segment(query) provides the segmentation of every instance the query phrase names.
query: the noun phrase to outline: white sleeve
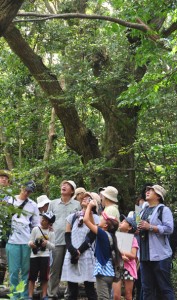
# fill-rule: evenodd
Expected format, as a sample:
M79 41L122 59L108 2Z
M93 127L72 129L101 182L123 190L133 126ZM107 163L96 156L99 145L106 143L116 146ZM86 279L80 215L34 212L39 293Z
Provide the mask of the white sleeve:
M33 242L33 244L36 238L36 228L37 227L33 228L32 233L31 231L30 239L28 243L29 247L30 245L30 243Z
M55 247L55 233L54 232L50 232L49 235L49 240L47 242L47 247L49 250L53 250Z
M34 212L31 219L31 224L32 228L33 228L40 225L40 220L39 211L37 205L35 205L34 210Z

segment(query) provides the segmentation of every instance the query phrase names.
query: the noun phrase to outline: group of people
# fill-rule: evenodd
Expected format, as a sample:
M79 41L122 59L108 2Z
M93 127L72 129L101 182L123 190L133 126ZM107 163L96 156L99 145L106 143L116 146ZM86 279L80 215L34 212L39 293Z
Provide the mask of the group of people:
M78 299L78 284L83 282L86 295L89 300L121 299L122 283L124 283L125 295L125 300L132 300L134 284L138 279L138 274L141 281L141 291L138 300L174 300L175 298L170 278L172 253L168 237L173 231L173 217L170 209L164 205L165 190L162 186L155 184L146 187L145 196L146 203L137 217L136 212L127 216L119 214L118 203L118 190L112 186L100 188L98 193L86 191L83 187L76 188L75 182L71 180L64 180L60 186L60 198L50 201L46 195L42 195L37 198L37 203L28 197L35 191L35 183L30 181L22 185L19 195L4 197L0 200L19 209L11 218L11 231L6 244L6 253L10 284L13 289L14 299L33 299L34 287L37 280L41 282L43 300L52 299L58 299L60 281L67 281L67 288L66 299L71 300ZM130 251L121 251L118 247L116 231L133 234L132 245ZM9 186L9 173L2 170L0 174L0 186ZM24 283L24 290L20 292L16 289L21 279ZM0 252L0 263L5 260L5 253L2 246Z

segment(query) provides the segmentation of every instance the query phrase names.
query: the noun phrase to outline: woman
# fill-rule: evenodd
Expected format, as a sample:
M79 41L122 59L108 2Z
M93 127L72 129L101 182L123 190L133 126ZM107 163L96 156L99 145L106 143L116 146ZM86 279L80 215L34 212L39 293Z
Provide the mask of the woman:
M97 295L94 286L95 278L93 275L95 261L92 243L96 236L91 233L91 235L89 228L83 223L83 219L85 212L90 200L92 197L92 193L86 192L83 199L81 203L82 210L73 214L71 214L67 217L67 221L65 237L66 242L67 250L64 261L61 279L63 281L67 281L68 285L69 293L68 300L73 300L77 299L78 295L78 283L84 283L86 295L89 300L97 300ZM99 224L99 219L98 215L94 212L93 217L95 224Z

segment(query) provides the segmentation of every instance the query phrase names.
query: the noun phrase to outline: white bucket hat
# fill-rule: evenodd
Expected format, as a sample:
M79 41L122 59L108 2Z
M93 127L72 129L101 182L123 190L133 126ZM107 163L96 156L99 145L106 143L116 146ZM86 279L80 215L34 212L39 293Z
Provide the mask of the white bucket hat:
M117 195L118 197L118 191L115 187L111 186L107 186L102 192L101 190L101 194L108 199L114 202L118 202Z
M70 180L66 180L63 182L68 183L73 187L73 188L75 192L76 186L76 185L74 181Z
M52 201L50 200L49 199L46 195L42 195L38 197L37 198L37 202L38 208L40 208L44 206L46 204L48 204Z

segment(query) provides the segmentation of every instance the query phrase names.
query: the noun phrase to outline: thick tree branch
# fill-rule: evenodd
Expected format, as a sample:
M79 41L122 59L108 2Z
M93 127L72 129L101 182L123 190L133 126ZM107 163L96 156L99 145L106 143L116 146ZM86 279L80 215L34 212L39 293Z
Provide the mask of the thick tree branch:
M162 35L163 37L167 37L171 35L173 32L177 30L177 22L175 22L167 29L162 31Z
M116 23L123 26L128 28L132 28L137 29L141 31L146 32L147 30L146 26L143 25L138 23L134 23L126 21L120 19L107 16L95 15L90 15L78 13L74 13L56 14L44 14L32 13L28 12L30 13L20 13L19 12L18 17L35 17L35 20L34 18L30 19L21 19L23 20L17 19L13 21L16 22L35 22L53 19L70 19L74 18L83 19L102 20L111 22ZM36 18L37 16L37 20Z
M2 35L8 27L16 15L21 6L24 1L25 0L0 0L0 10L1 14L0 15L0 36L2 36Z
M23 19L17 19L13 21L14 23L25 22L39 22L54 19L74 19L72 18L82 19L101 20L115 23L127 28L136 29L145 33L147 33L148 38L163 47L167 50L172 50L166 46L162 40L160 40L161 36L153 32L153 29L142 21L140 18L137 18L137 23L136 23L125 21L121 19L116 18L107 16L95 15L90 15L78 13L74 13L56 14L42 14L30 12L27 13L18 13L17 17L32 17L30 20L29 18ZM163 19L161 23L163 23L165 19ZM168 32L170 35L170 28ZM166 34L168 33L164 33L163 36ZM174 29L175 25L174 27L173 25L173 31Z
M51 103L55 110L55 112L62 124L64 129L64 133L67 145L72 149L82 156L82 159L85 163L92 159L100 157L100 153L97 140L90 130L83 124L79 118L76 108L72 99L69 103L66 101L64 93L61 88L57 78L43 63L41 58L32 50L28 44L21 35L19 30L12 25L10 25L6 31L4 37L12 50L22 61L47 95Z

